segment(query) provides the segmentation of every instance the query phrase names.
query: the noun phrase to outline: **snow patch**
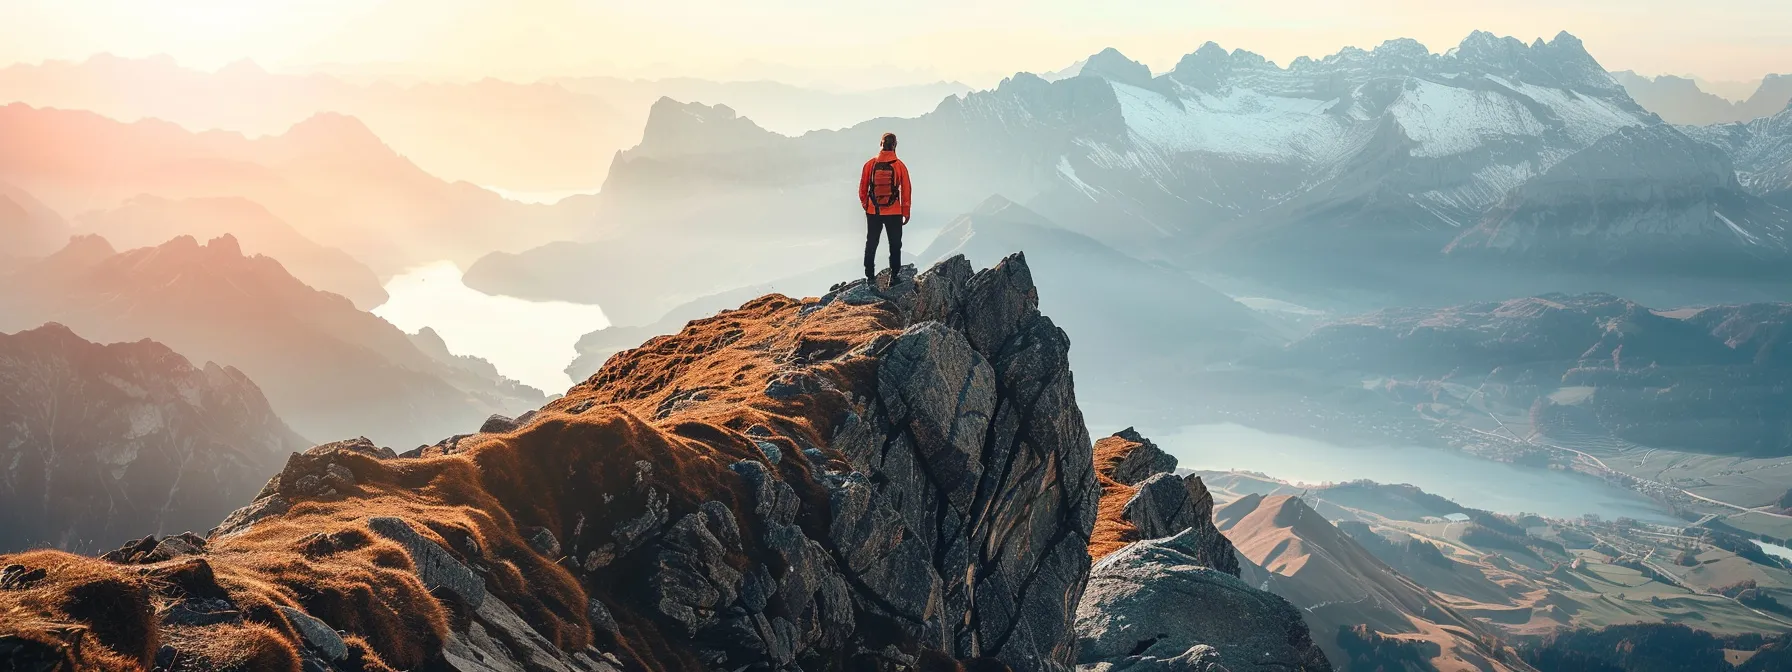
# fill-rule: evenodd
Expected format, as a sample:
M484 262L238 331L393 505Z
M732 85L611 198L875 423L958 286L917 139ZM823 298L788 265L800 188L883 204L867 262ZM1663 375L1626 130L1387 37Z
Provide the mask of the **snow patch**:
M1760 240L1754 235L1748 232L1721 213L1713 210L1713 214L1724 223L1735 233L1747 243L1751 245L1761 245Z
M1097 190L1083 181L1078 177L1074 168L1070 163L1067 157L1061 155L1057 167L1058 172L1077 189L1092 201L1097 201Z
M1562 122L1562 129L1571 140L1582 146L1589 146L1600 139L1625 127L1647 125L1649 121L1609 100L1593 97L1574 91L1540 86L1522 82L1514 82L1490 75L1491 80L1550 109Z
M1408 136L1418 144L1412 155L1427 158L1447 157L1472 151L1492 140L1505 137L1542 135L1548 128L1522 102L1510 94L1496 91L1466 89L1418 79L1409 80L1404 91L1389 109Z
M1347 146L1348 121L1324 113L1338 101L1267 95L1237 88L1221 96L1190 89L1187 96L1175 101L1161 93L1124 84L1109 82L1117 96L1126 125L1137 142L1167 152L1202 152L1269 161L1331 162L1342 156Z
M1324 312L1282 300L1264 297L1232 297L1234 301L1251 309L1262 312L1277 312L1305 316L1324 316Z

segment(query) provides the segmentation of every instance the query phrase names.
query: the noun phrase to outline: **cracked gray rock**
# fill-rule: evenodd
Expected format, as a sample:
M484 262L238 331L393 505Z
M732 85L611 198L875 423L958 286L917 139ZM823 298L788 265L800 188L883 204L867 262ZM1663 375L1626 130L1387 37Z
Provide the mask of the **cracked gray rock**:
M367 520L368 527L379 535L398 543L411 558L419 578L432 590L441 589L453 595L470 607L477 608L485 601L487 593L483 579L439 545L420 534L404 519L393 517L374 517Z
M346 659L349 653L345 642L338 632L322 621L300 610L280 605L279 609L298 632L308 647L316 651L329 661L340 661Z
M1205 672L1216 669L1243 672L1323 671L1332 669L1304 623L1300 610L1278 596L1251 587L1236 577L1204 565L1197 557L1202 548L1193 529L1171 537L1137 542L1107 556L1091 571L1088 587L1077 607L1075 627L1079 643L1078 669L1093 672Z

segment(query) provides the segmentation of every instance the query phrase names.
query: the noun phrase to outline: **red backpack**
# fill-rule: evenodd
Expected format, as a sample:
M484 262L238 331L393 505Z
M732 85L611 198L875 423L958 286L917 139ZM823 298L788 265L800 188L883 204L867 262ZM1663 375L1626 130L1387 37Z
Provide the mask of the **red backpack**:
M872 168L869 189L870 200L880 211L884 208L896 205L901 201L901 185L898 179L894 160L876 162Z

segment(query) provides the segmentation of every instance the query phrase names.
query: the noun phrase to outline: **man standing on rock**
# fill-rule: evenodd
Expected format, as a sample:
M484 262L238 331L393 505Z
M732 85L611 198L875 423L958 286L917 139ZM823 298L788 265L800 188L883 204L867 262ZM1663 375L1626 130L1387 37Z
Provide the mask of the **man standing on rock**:
M894 285L899 282L902 230L910 218L911 198L911 184L907 168L896 155L897 137L892 133L884 133L881 139L881 149L877 155L864 164L859 185L859 197L867 219L867 233L864 260L865 275L869 283L876 285L876 253L880 236L887 233L889 239L890 283Z

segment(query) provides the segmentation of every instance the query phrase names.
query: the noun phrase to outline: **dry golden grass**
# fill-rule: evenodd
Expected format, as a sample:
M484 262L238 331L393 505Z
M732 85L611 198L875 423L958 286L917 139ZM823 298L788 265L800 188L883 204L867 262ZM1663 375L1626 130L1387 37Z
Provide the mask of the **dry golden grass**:
M1093 561L1097 561L1139 539L1137 527L1122 518L1123 507L1136 493L1136 488L1112 479L1113 470L1132 452L1143 445L1117 436L1109 436L1094 443L1094 459L1097 478L1102 490L1095 526L1090 538L1089 552Z
M482 568L488 589L555 645L573 651L595 642L585 600L594 596L611 608L622 636L597 644L668 670L697 664L687 641L667 639L647 614L643 559L627 557L582 585L569 558L542 557L525 542L520 531L538 526L552 531L565 547L590 548L638 506L637 461L652 463L652 481L667 497L669 521L688 514L704 501L719 500L739 511L752 509L744 486L729 464L766 458L743 431L764 424L784 454L826 445L862 385L875 384L874 357L840 356L900 327L899 318L879 308L835 304L806 319L799 314L805 303L774 294L622 354L514 433L470 437L454 455L383 461L346 450L331 452L329 460L352 471L356 484L333 496L300 498L286 514L259 522L245 532L212 541L203 557L126 566L48 550L0 558L0 563L46 568L47 578L23 590L0 590L0 633L65 642L82 669L129 670L147 668L161 644L171 644L209 669L296 670L298 636L277 607L297 607L350 635L350 668L378 672L436 665L451 627L469 616L429 593L402 547L371 532L367 520L383 515L401 518L469 564ZM155 613L181 598L226 596L241 609L241 623L161 628ZM806 500L800 524L814 537L826 536L826 494L801 459L785 459L771 468ZM813 392L775 398L764 390L799 363ZM739 567L768 560L747 555L728 560ZM759 538L750 516L740 520L746 537Z

